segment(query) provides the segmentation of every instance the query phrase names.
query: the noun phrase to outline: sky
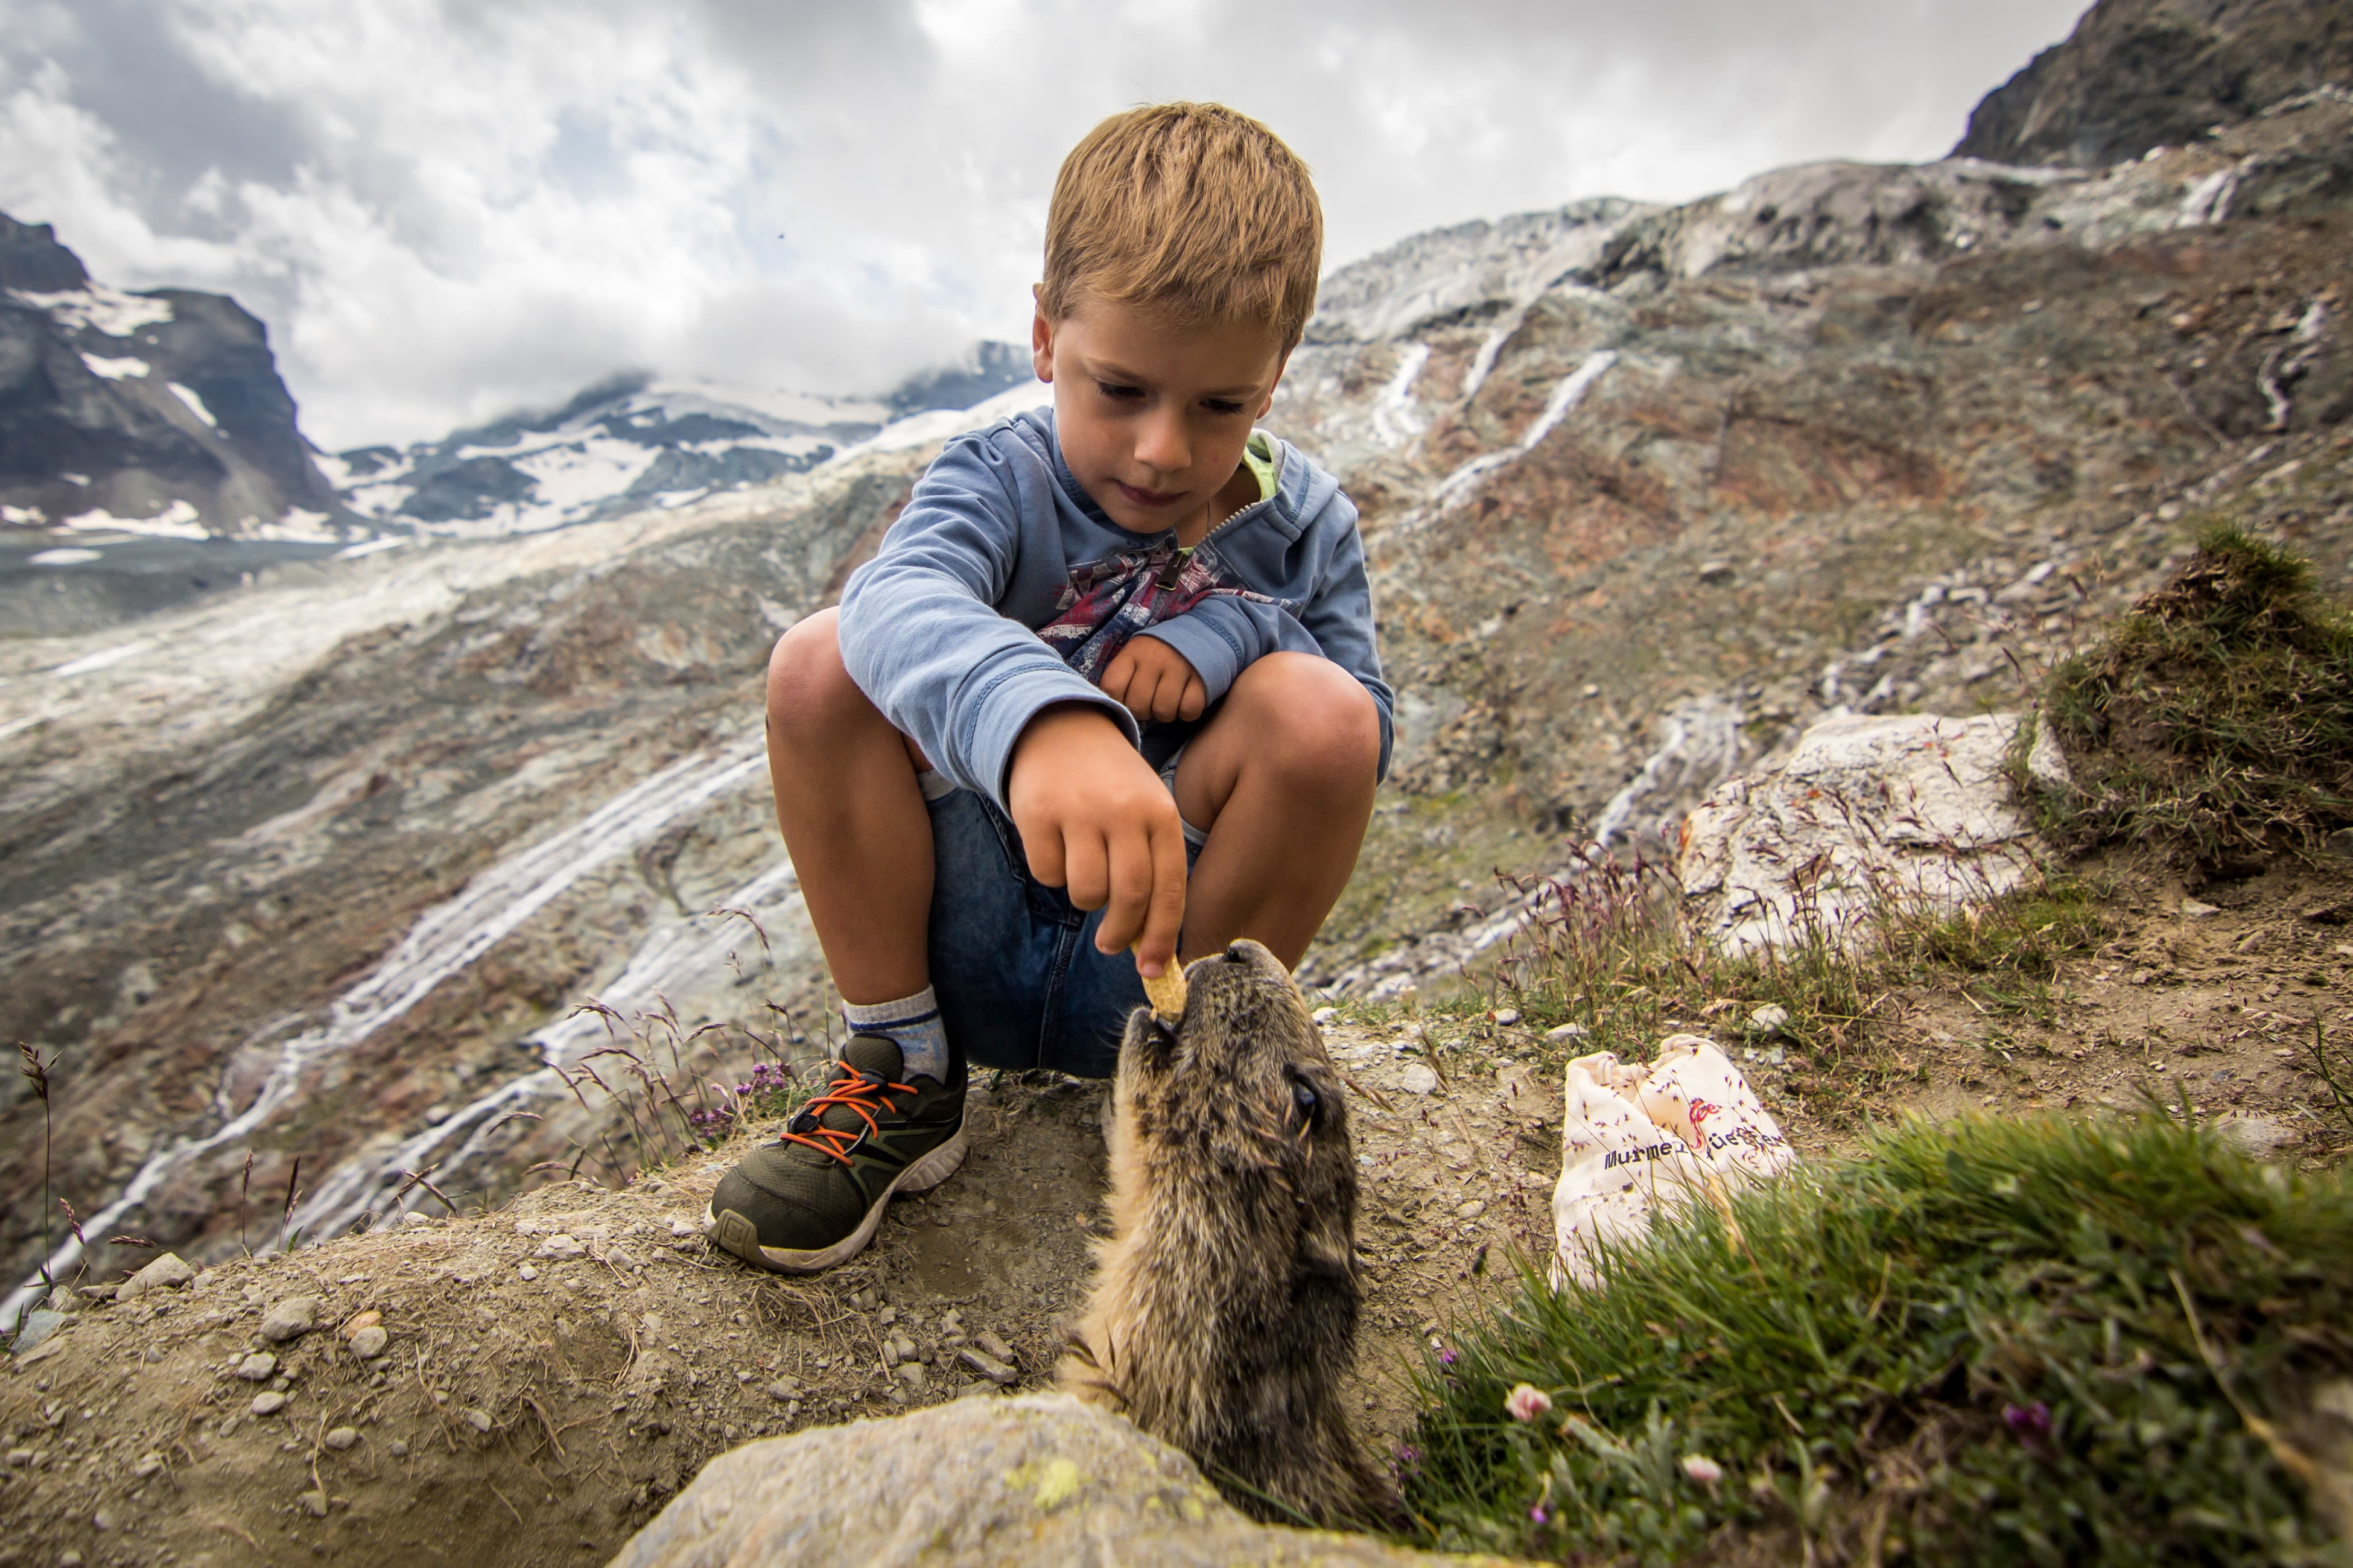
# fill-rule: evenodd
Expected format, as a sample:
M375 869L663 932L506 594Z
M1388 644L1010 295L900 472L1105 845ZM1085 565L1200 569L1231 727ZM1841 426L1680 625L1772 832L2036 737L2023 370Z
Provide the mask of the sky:
M55 226L104 283L224 290L264 320L309 436L325 449L424 439L516 407L543 406L627 367L769 389L874 392L984 336L1025 341L1050 191L1061 154L1096 120L1135 103L1187 97L1222 100L1266 121L1309 161L1326 207L1326 270L1423 229L1602 195L1689 200L1775 166L1830 157L1916 162L1946 152L1978 98L2071 28L2080 0L1384 0L1310 5L1288 0L0 0L0 212Z

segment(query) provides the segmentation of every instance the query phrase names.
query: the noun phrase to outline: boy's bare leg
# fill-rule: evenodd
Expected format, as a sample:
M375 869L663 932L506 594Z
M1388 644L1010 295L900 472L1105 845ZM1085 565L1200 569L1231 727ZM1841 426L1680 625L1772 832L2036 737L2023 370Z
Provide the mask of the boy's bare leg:
M1287 965L1295 967L1353 871L1374 804L1379 750L1378 711L1368 691L1341 667L1316 656L1280 651L1253 662L1229 689L1216 715L1187 746L1176 777L1176 798L1184 820L1209 831L1188 886L1180 956L1187 960L1221 950L1239 937L1259 940Z
M928 983L927 932L934 866L930 820L905 740L849 678L839 649L837 610L828 609L799 622L779 640L769 662L766 695L768 757L779 822L814 928L842 999L854 1005L882 1003L919 993Z

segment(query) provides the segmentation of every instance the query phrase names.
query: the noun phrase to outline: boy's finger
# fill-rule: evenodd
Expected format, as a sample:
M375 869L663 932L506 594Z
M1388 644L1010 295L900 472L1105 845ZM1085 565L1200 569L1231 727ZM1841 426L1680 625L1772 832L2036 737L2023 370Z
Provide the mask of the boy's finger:
M1154 866L1147 833L1131 830L1118 834L1111 848L1110 887L1103 921L1098 931L1096 944L1105 953L1117 953L1133 945L1145 924L1146 908L1154 889Z
M1105 668L1099 680L1099 689L1114 701L1126 702L1127 689L1134 679L1135 669L1134 662L1124 653L1113 660Z
M1206 688L1197 674L1185 682L1178 708L1178 717L1187 721L1198 719L1206 708Z
M1062 836L1059 831L1023 832L1022 837L1031 874L1042 886L1056 887L1064 884L1066 858Z
M1164 675L1154 693L1153 714L1155 720L1165 723L1178 719L1185 695L1185 682L1169 675Z
M1092 830L1074 836L1065 843L1066 895L1077 909L1091 910L1103 906L1106 900L1110 868L1102 837Z
M1152 885L1150 901L1141 936L1134 941L1140 972L1156 963L1165 968L1174 963L1184 917L1187 889L1187 855L1181 820L1172 815L1166 822L1155 824L1151 831Z

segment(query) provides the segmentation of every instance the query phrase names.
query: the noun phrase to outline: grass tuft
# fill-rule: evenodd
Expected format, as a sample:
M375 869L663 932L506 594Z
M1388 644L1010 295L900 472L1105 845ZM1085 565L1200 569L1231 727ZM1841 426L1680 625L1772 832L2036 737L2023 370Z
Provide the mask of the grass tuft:
M2135 1120L1911 1121L1876 1133L1860 1157L1661 1217L1649 1239L1606 1255L1594 1288L1554 1290L1525 1270L1515 1298L1421 1373L1427 1412L1398 1458L1409 1505L1439 1545L1578 1562L1791 1561L1986 1563L2326 1562L2341 1550L2304 1475L2321 1475L2303 1423L2353 1365L2353 1193L2335 1175L2296 1177L2253 1164L2219 1140L2156 1108Z
M2167 585L2144 599L2105 641L2052 671L2045 718L2070 759L2075 787L2042 797L2044 826L2079 851L2112 844L2180 850L2196 865L2229 872L2251 868L2269 851L2309 847L2353 822L2353 617L2316 591L2309 563L2232 527L2208 529L2195 555Z

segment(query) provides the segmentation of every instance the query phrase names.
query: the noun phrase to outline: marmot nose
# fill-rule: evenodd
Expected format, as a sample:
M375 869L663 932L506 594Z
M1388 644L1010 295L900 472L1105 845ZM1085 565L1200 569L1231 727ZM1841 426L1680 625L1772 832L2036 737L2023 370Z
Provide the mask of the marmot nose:
M1247 965L1250 961L1250 953L1245 942L1239 940L1229 945L1223 955L1226 962Z

